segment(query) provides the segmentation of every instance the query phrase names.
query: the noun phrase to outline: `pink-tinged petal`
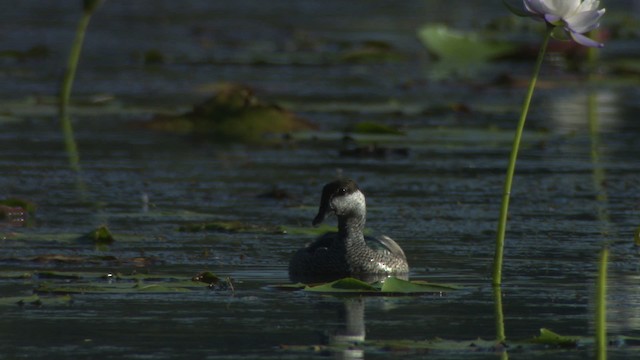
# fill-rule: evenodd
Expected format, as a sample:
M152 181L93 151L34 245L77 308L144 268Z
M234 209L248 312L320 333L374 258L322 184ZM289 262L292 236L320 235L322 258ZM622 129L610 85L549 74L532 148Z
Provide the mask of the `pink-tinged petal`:
M600 10L596 11L581 12L566 18L564 20L569 28L573 31L579 33L584 33L594 29L598 27L600 18L605 14L605 8Z
M562 18L556 15L550 14L545 14L544 17L545 20L549 23L553 25L560 25Z
M595 47L602 48L604 45L581 34L573 32L574 31L569 31L570 34L574 41L584 46L591 47Z
M545 12L546 8L541 4L541 0L523 0L524 6L527 11L533 14L542 16Z
M560 17L564 17L571 14L575 12L581 4L581 0L541 0L544 5L546 6L547 10L545 13L555 15Z

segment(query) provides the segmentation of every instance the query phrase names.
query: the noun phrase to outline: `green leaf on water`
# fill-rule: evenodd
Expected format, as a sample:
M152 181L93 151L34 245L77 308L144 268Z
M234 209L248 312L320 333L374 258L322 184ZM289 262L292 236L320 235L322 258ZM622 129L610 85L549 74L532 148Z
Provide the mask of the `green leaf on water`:
M575 347L582 338L578 336L564 336L556 333L550 330L545 328L540 328L540 335L534 338L533 341L534 343L564 347Z
M120 294L146 292L161 293L186 292L209 286L205 283L188 280L177 282L165 282L149 283L140 281L135 283L129 282L99 282L77 283L65 283L61 284L52 282L47 282L41 283L36 287L35 292L41 294Z
M444 62L451 62L463 64L474 63L482 63L512 53L517 47L510 43L496 41L484 38L475 33L470 32L466 33L450 29L443 25L427 25L422 27L418 31L418 36L428 50L440 60Z
M35 295L24 296L4 297L0 297L0 306L33 306L60 305L64 305L69 304L72 300L71 296L67 295L61 296L47 296L43 297L33 294Z
M215 290L221 290L234 289L229 280L219 280L214 284L202 281L197 281L190 276L134 273L130 275L89 272L38 272L34 274L38 279L47 279L38 283L34 291L38 294L120 294L145 292L146 293L162 293L185 292L203 289L208 287ZM209 272L208 280L216 276Z
M375 287L372 285L357 279L353 278L344 278L332 282L320 285L314 286L308 286L304 288L305 291L327 293L375 293L380 291L379 288Z
M97 245L106 245L114 243L114 238L112 234L106 225L102 225L84 235L79 238L79 240L84 241L89 241Z
M386 293L416 294L423 293L440 293L460 289L460 287L449 285L438 284L419 281L410 281L404 280L394 277L388 277L381 286L381 292Z
M198 104L194 105L192 111L174 116L158 115L145 125L152 129L180 134L189 134L204 139L228 142L262 143L280 139L279 135L286 134L297 131L315 129L315 126L278 105L270 103L256 97L252 89L238 84L221 84L214 96Z
M416 295L430 293L441 293L461 289L461 287L450 285L438 284L421 281L410 281L399 279L395 277L388 277L383 283L377 282L372 284L353 278L348 277L331 282L319 285L312 285L304 288L305 291L318 292L322 293L359 294L390 296L395 295Z
M18 271L14 271L8 270L6 271L0 271L0 279L29 279L34 275L30 272Z
M403 135L404 133L390 126L382 124L366 121L368 122L360 122L354 125L353 132L361 134L376 134L397 135Z
M220 232L241 233L248 233L280 234L285 232L284 228L277 226L261 225L246 223L239 221L214 221L210 222L188 224L180 226L178 230L184 232L216 231Z
M37 208L36 204L33 203L26 200L21 199L17 198L8 198L0 200L0 205L13 208L20 208L22 209L31 215L35 214Z

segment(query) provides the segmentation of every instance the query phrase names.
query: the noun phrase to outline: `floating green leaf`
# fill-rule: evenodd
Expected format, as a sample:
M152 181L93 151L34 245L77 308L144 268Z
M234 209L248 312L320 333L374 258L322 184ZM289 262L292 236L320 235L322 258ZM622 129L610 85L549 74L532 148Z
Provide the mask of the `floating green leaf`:
M30 295L28 296L0 297L0 306L35 306L37 307L47 305L64 305L69 304L72 300L71 296L67 295L63 296L48 296Z
M532 342L540 344L551 345L562 347L575 347L582 338L578 336L566 336L560 335L550 330L545 328L540 328L540 335L534 338Z
M425 293L440 293L460 289L460 287L449 285L438 284L419 281L410 281L404 280L394 277L389 277L382 283L381 292L386 293L414 294Z
M482 63L511 53L517 48L513 44L486 39L475 33L466 33L450 29L443 25L429 25L421 27L418 31L418 37L432 54L436 56L443 62L466 63Z
M236 84L222 84L214 97L194 106L192 111L176 116L169 116L159 115L146 125L152 129L182 134L186 134L228 142L243 142L258 143L268 141L268 134L285 134L295 131L312 129L314 126L277 105L268 103L258 99L250 88Z
M375 287L370 284L354 278L344 278L332 282L320 285L314 286L309 286L305 287L305 291L328 293L375 293L380 291L379 288Z
M108 245L114 243L114 238L112 234L106 225L102 225L97 228L86 234L80 237L79 240L84 241L90 241L97 245Z
M194 278L187 276L151 274L136 273L129 275L107 273L81 272L38 272L33 274L39 279L46 279L47 281L38 283L35 289L36 294L119 294L144 292L161 293L186 292L203 289L207 287L217 290L233 290L230 279L223 280L210 273L201 273L209 275L205 276L210 282L214 277L219 280L214 284L204 281L198 281Z
M386 278L384 282L377 282L372 284L353 278L348 277L324 284L308 286L303 289L307 291L325 293L371 295L393 296L394 295L413 295L431 293L439 293L461 289L461 287L449 285L438 284L421 281L408 281L393 277ZM293 285L294 290L298 285Z
M403 135L404 133L390 126L372 122L359 122L353 127L353 131L357 133L366 134L377 134L398 135Z
M210 222L198 223L183 225L179 227L179 231L189 232L212 231L230 232L234 233L243 232L275 234L278 234L286 232L283 228L275 226L260 225L245 223L238 221L214 221Z
M15 198L7 198L0 201L0 205L13 208L20 208L22 209L31 215L35 214L37 206L33 203L26 200Z

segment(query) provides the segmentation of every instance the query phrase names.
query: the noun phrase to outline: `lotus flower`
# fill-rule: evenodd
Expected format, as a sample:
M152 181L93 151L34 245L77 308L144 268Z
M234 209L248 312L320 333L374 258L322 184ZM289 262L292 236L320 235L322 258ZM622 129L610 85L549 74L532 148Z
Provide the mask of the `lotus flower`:
M599 0L523 0L525 8L528 13L525 15L536 17L542 19L552 26L562 26L567 33L579 44L590 47L601 47L604 45L583 35L599 26L599 21L605 12L605 9L598 10Z

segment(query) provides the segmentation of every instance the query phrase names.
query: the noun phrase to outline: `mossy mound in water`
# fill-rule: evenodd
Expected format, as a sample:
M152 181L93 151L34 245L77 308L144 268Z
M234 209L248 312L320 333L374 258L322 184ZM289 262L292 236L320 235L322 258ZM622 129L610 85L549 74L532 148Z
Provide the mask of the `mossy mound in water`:
M314 128L311 124L297 117L292 113L276 105L259 100L249 88L234 84L228 84L221 87L214 97L194 106L191 111L177 116L157 116L150 122L149 127L153 129L217 140L233 142L262 142L267 141L270 135L286 134L290 132Z

